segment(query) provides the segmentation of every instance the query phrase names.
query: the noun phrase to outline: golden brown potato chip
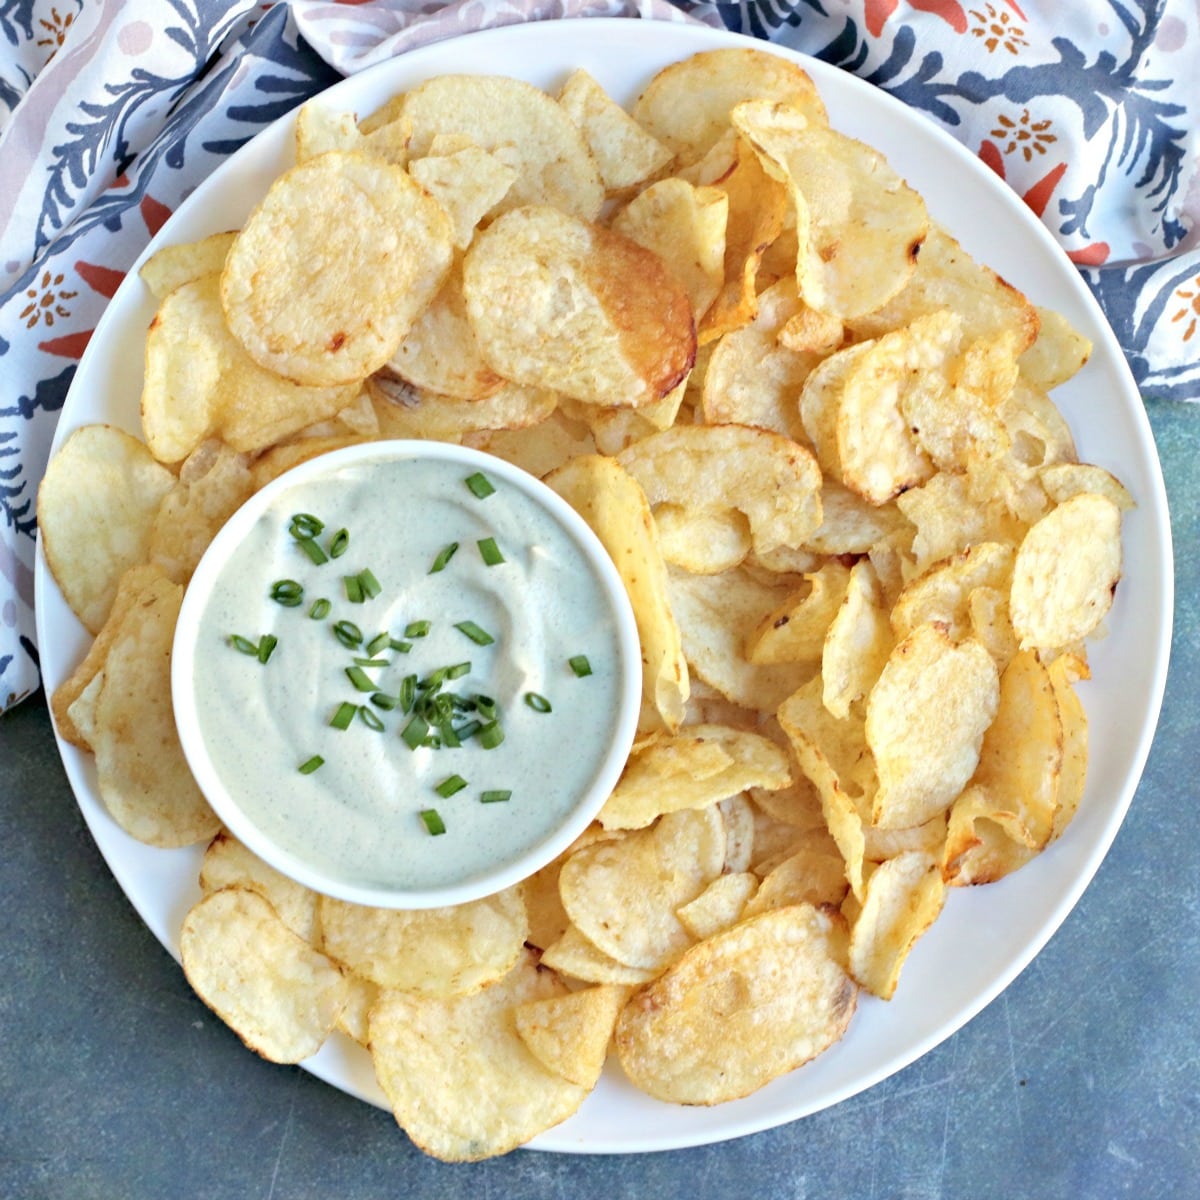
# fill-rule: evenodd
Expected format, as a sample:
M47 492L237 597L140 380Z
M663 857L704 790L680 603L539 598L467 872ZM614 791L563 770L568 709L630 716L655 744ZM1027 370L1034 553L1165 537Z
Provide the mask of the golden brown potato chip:
M747 637L746 656L750 662L758 664L817 661L822 658L827 632L845 597L850 577L850 570L838 561L832 561L804 577L803 586L788 596L782 604L763 617Z
M896 506L915 527L911 548L915 573L920 574L936 563L968 550L972 545L983 542L1019 542L1024 533L1024 526L1013 517L1000 499L976 500L971 496L969 477L960 474L939 472L923 485L913 488L896 498Z
M220 824L192 777L180 745L171 698L171 650L183 589L160 574L157 580L149 581L127 610L114 637L104 663L104 683L96 703L95 728L91 741L96 757L98 790L106 807L118 825L137 840L160 847L178 847L212 839Z
M871 824L893 829L922 824L950 806L976 769L984 733L996 715L999 698L999 682L992 658L980 644L969 640L956 645L941 626L930 623L919 626L896 646L867 700L865 734L876 764L880 784L873 801Z
M1055 649L1087 637L1107 614L1121 573L1120 510L1107 496L1083 492L1064 501L1030 529L1021 544L1014 563L1011 599L1012 623L1023 648Z
M527 1047L546 1069L589 1091L596 1085L602 1071L617 1018L628 997L630 989L627 985L608 984L590 987L575 992L524 1001L514 1006L513 1019L518 1034Z
M1052 501L1059 504L1080 493L1092 493L1107 497L1123 512L1130 510L1136 506L1127 489L1111 473L1097 465L1064 462L1049 464L1038 472L1038 480Z
M663 560L692 574L718 574L740 565L750 552L752 544L749 524L743 513L736 509L696 510L679 504L663 503L653 510Z
M668 581L649 504L635 479L614 460L597 455L579 456L546 477L545 481L575 509L595 532L615 564L628 593L637 625L643 665L643 722L653 713L668 731L679 727L689 692L689 678L679 630L668 597Z
M346 1002L338 1018L336 1028L364 1048L368 1048L370 1011L378 999L381 989L375 984L353 973L345 974L346 985Z
M139 276L157 300L161 301L177 287L206 275L221 272L228 252L237 236L237 230L211 235L196 242L167 245L156 251L139 269Z
M844 387L847 381L873 347L874 342L863 342L834 352L815 366L805 379L799 399L799 411L808 442L812 447L820 465L827 476L839 482L843 477L838 436L839 420Z
M695 335L689 298L659 257L622 235L545 206L532 206L505 213L476 238L464 260L463 279L467 310L483 359L502 375L518 383L554 389L587 403L635 408L663 398L687 377L695 357Z
M807 903L819 908L823 906L837 907L845 897L848 887L843 858L834 839L823 829L805 835L792 847L790 853L766 872L754 896L747 902L743 915L747 918L765 912L801 903Z
M616 1043L620 1064L635 1086L667 1102L709 1105L744 1096L821 1053L843 1035L855 1008L857 990L840 965L845 935L837 919L808 905L797 905L762 914L696 945L659 979L634 993L617 1023Z
M188 912L179 937L183 971L196 993L252 1049L272 1062L297 1063L315 1054L333 1028L346 1001L346 984L340 969L285 925L267 899L258 893L241 887L227 887L209 894Z
M1003 828L989 817L994 808L991 799L982 788L971 786L962 793L950 810L942 864L943 877L949 886L968 886L993 882L1011 873L1032 859L1036 852L1009 837Z
M360 381L387 362L418 315L434 298L451 263L454 230L442 208L402 168L369 155L331 151L280 175L248 219L230 251L221 278L221 301L232 333L259 365L299 384L328 387Z
M745 100L765 96L800 109L811 122L820 124L826 121L824 105L809 76L792 62L757 47L702 52L661 69L638 98L633 109L634 118L687 163L699 161L731 126L730 114L735 105Z
M560 876L560 894L569 917L585 938L605 954L624 964L643 969L659 969L675 959L692 942L675 911L696 897L723 869L726 836L721 818L715 807L669 813L648 828L637 830L615 840L594 844L574 853L563 866Z
M542 964L565 976L584 982L599 984L633 985L649 982L662 972L660 968L638 968L619 962L596 947L573 925L569 925L562 935L544 949Z
M467 434L481 431L526 428L546 420L555 410L559 398L553 391L507 384L484 399L470 400L421 391L391 376L385 371L372 377L367 385L382 437L432 439L456 442Z
M890 621L897 639L902 639L919 625L932 621L940 623L954 640L960 640L970 632L969 596L978 588L986 587L1006 592L1011 580L1015 555L1012 546L996 542L980 542L932 567L905 586L893 606Z
M348 903L328 896L321 897L319 916L323 950L348 968L384 988L398 989L436 998L474 992L503 977L517 960L529 928L520 887L513 887L483 899L455 906L420 910L382 909Z
M472 1161L503 1154L569 1117L583 1101L588 1090L547 1069L527 1047L512 1021L515 1006L565 993L565 986L552 973L538 969L534 955L526 950L503 980L471 995L439 1000L397 991L383 992L370 1013L369 1046L376 1075L400 1126L423 1152L447 1161Z
M123 573L147 558L154 520L163 498L175 482L173 474L154 460L144 444L123 431L108 425L87 425L74 431L51 459L38 492L37 515L40 537L48 566L71 610L94 636L103 627Z
M294 136L296 164L301 164L321 154L332 151L365 151L366 138L360 130L353 112L334 109L316 98L300 106L296 113Z
M751 870L722 874L712 881L698 897L676 910L679 920L695 940L702 941L739 922L747 905L759 888L759 879Z
M1079 333L1062 313L1039 306L1037 312L1039 323L1036 339L1022 354L1019 361L1022 375L1035 386L1049 392L1074 376L1088 361L1092 348L1091 340Z
M605 197L598 169L578 128L560 105L539 89L523 81L500 76L448 75L431 79L408 92L398 109L401 117L412 124L411 157L424 157L437 135L460 135L514 167L517 175L495 214L526 205L550 205L569 215L589 222L597 217Z
M883 999L890 999L894 993L904 962L915 943L939 915L944 902L945 890L938 858L924 851L907 851L880 864L869 876L861 909L851 927L849 954L850 973L863 988Z
M1062 728L1063 753L1056 808L1054 814L1051 840L1060 836L1077 813L1083 794L1086 780L1088 756L1088 724L1086 712L1072 685L1068 656L1061 656L1048 665L1048 675L1055 697Z
M454 245L464 251L470 244L481 221L501 204L517 180L518 170L513 164L473 144L466 144L441 153L430 153L409 163L409 173L441 206L451 218L454 230ZM430 150L438 149L436 138Z
M674 153L637 123L601 86L586 70L578 69L569 76L558 95L558 102L582 133L598 169L606 191L611 194L631 188L653 177L671 162Z
M844 718L849 715L850 707L868 694L878 679L895 644L877 575L869 560L857 561L850 572L843 599L826 632L821 651L821 673L823 684L823 704L834 717Z

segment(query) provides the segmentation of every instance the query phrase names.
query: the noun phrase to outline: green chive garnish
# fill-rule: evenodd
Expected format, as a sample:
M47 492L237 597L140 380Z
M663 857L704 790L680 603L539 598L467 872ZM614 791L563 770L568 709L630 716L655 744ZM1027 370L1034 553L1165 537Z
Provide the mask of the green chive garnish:
M358 713L360 720L372 730L378 732L383 730L384 726L383 722L372 710L365 706L359 706Z
M362 603L364 599L364 593L359 576L355 575L342 577L347 600L353 603Z
M539 713L549 713L552 709L551 702L541 694L533 692L528 692L524 694L524 701L530 708Z
M490 566L498 565L506 561L499 549L494 538L489 537L476 542L485 565Z
M477 720L471 720L458 727L453 729L454 736L460 743L476 735L483 727L481 722Z
M461 678L469 673L471 669L471 664L468 660L445 668L445 678L448 680L453 680Z
M378 658L364 658L356 657L353 661L355 666L367 668L374 668L385 667L389 665L389 660Z
M458 542L452 542L445 546L438 554L434 560L429 573L434 573L442 571L457 551L459 547Z
M368 599L373 599L380 595L382 590L381 585L370 569L364 569L358 573L358 581L364 597Z
M311 538L299 537L296 541L312 562L317 565L322 565L328 561L328 557L318 544Z
M505 802L510 799L512 794L511 790L489 790L481 793L480 798L481 803L488 803Z
M330 721L330 726L341 731L348 729L356 714L358 706L349 702L341 702Z
M335 558L341 557L347 549L349 544L349 531L342 527L333 537L330 542L329 549L329 553L330 557Z
M479 731L478 740L484 749L492 749L498 747L504 740L504 731L497 721L486 725Z
M299 766L299 772L303 775L308 775L313 773L323 765L325 760L319 755L314 755Z
M446 832L445 824L436 809L427 809L420 812L420 816L427 830L430 834L435 836L443 834Z
M413 715L401 734L401 738L410 749L414 750L423 743L429 732L429 725L420 715Z
M318 598L311 606L308 614L311 619L322 620L328 616L331 610L332 606L331 602L326 598Z
M421 620L408 623L405 628L404 635L407 638L418 638L426 636L429 632L431 627L431 622L428 620Z
M478 645L483 646L491 644L496 640L475 622L469 620L457 623L453 626Z
M403 678L398 698L402 711L407 714L412 710L415 699L417 687L417 676L413 674Z
M314 515L306 513L293 514L289 529L292 536L298 540L307 538L309 539L317 537L324 529L324 524Z
M333 630L335 636L344 647L351 649L358 647L363 642L363 635L358 626L351 622L344 620L340 620L334 625Z
M370 697L370 702L385 711L393 710L398 706L400 702L398 698L382 692L377 692Z
M389 634L385 632L381 632L366 645L367 653L372 656L376 655L384 649L391 648L392 640Z
M399 653L407 653L411 651L412 647L411 643L393 638L389 639L390 648Z
M586 655L578 655L569 658L568 662L575 675L580 678L592 675L592 668Z
M257 657L259 650L258 644L249 640L241 635L233 634L228 639L230 645L238 651L249 656Z
M271 587L270 598L274 601L286 607L299 607L303 600L303 587L299 582L289 579L282 579L275 582Z
M448 777L436 786L434 790L444 798L448 798L467 787L467 781L457 774Z
M266 634L260 640L257 650L257 656L260 662L266 664L278 643L278 639L274 635Z
M483 499L494 493L496 489L482 472L476 472L465 479L466 485L476 498Z
M345 674L355 688L361 692L373 692L377 691L377 686L369 677L361 667L353 666L345 669Z
M475 708L485 722L494 722L498 715L498 706L496 701L491 697L481 694L476 694L474 698Z

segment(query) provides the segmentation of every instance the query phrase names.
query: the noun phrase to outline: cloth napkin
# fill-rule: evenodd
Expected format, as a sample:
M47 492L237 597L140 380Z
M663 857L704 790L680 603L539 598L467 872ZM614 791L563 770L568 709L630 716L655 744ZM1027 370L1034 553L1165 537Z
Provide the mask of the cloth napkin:
M272 5L216 0L9 0L0 7L0 712L39 684L32 606L36 492L58 416L82 353L103 309L139 252L194 186L265 125L345 75L424 44L476 29L533 20L593 16L703 21L802 50L871 81L948 130L1005 179L1043 220L1090 284L1114 329L1146 401L1200 401L1200 33L1196 0L1097 0L1065 6L1052 0L677 0L383 0L300 0Z

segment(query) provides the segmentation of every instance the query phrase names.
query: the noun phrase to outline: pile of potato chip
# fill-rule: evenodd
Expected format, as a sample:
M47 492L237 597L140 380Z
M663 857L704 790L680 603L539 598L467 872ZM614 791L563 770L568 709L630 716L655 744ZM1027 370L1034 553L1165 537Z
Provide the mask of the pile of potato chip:
M878 152L831 129L812 81L790 61L753 48L702 53L661 71L627 113L581 70L554 97L515 79L450 75L420 85L363 119L310 102L297 116L295 167L279 177L241 230L160 250L141 273L160 305L147 335L142 441L106 425L76 430L50 465L38 504L45 555L68 603L97 640L53 701L61 735L96 754L99 791L113 816L132 836L161 847L210 841L180 948L195 990L253 1048L272 1061L301 1061L337 1029L366 1046L400 1126L429 1154L460 1161L504 1153L575 1112L613 1053L636 1086L667 1102L711 1105L745 1095L826 1050L848 1029L859 990L890 998L909 950L940 913L949 887L998 880L1061 835L1083 795L1087 723L1073 684L1089 676L1084 641L1103 621L1121 570L1120 523L1130 497L1107 471L1077 462L1070 432L1047 394L1087 361L1088 341L970 258ZM642 721L623 777L592 828L562 857L519 886L465 906L421 912L374 910L317 895L273 871L222 831L188 773L170 714L169 648L183 590L209 539L254 490L302 460L355 441L430 437L479 447L541 476L585 517L619 566L637 617L644 668Z

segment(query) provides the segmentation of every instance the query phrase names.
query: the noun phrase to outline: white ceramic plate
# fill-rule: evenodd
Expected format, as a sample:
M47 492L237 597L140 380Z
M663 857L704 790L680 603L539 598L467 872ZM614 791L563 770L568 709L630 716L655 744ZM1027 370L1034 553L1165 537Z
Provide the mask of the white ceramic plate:
M1037 220L990 171L929 122L870 86L819 62L801 60L819 86L835 127L880 148L970 252L996 268L1037 303L1060 309L1095 342L1095 351L1085 370L1055 394L1075 433L1081 456L1119 474L1139 504L1125 522L1125 572L1108 625L1110 633L1091 653L1094 680L1080 689L1090 717L1092 753L1087 790L1078 816L1063 838L1022 871L997 885L951 894L942 918L916 948L890 1004L865 996L845 1038L820 1058L745 1099L711 1109L668 1106L647 1098L610 1069L576 1116L532 1143L540 1148L572 1152L632 1152L709 1143L768 1128L827 1107L877 1083L936 1046L986 1005L1031 961L1076 903L1109 847L1132 798L1149 749L1165 681L1172 609L1172 563L1165 493L1148 421L1115 339L1077 273ZM619 101L630 102L658 68L698 50L763 43L708 29L638 20L591 20L524 25L468 36L419 50L342 82L328 92L328 103L365 113L399 90L448 71L511 74L553 90L575 66L587 68ZM91 758L60 742L66 770L90 829L121 886L155 935L177 955L177 930L196 892L198 849L165 853L134 843L115 826L98 801ZM106 421L137 432L143 338L154 307L133 271L110 303L82 361L59 423L58 440L83 423ZM199 187L162 230L151 247L237 227L273 178L291 162L292 119L285 118L255 139ZM40 558L37 565L38 631L46 688L55 689L85 652L88 637L68 610ZM306 1065L318 1077L371 1103L384 1103L365 1053L339 1036Z

